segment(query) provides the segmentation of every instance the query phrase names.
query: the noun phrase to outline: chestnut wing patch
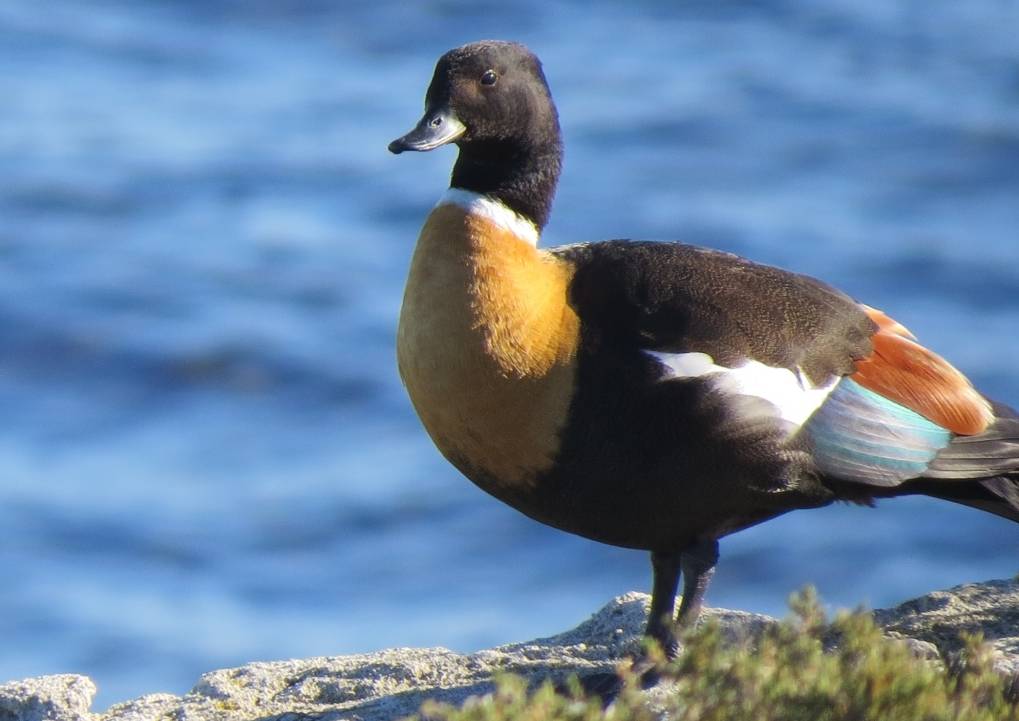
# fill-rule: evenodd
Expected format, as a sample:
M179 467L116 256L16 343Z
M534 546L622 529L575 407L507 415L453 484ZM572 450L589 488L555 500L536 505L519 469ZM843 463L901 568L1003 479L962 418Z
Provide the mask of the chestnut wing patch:
M966 377L938 355L920 345L906 328L878 310L861 306L878 328L872 337L873 353L856 363L856 370L842 381L804 427L804 435L810 442L817 467L824 473L840 479L878 486L893 486L921 477L955 480L990 477L1000 473L1014 473L1019 467L1019 419L996 417L990 403L974 389Z
M975 390L967 378L941 357L916 342L909 331L880 311L863 306L868 315L878 326L878 330L872 337L873 351L869 357L856 362L856 371L850 376L856 383L880 396L903 406L957 435L976 435L986 430L994 422L994 414L987 400Z

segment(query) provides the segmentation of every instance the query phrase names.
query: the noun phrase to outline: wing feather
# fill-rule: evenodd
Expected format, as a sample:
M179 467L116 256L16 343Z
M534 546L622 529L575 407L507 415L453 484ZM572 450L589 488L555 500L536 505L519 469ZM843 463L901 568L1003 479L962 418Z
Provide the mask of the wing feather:
M873 350L870 356L857 362L855 372L851 377L860 385L915 412L958 435L973 435L982 433L994 422L994 414L988 401L976 391L966 377L940 356L917 343L906 329L880 311L864 306L864 310L878 326L878 330L872 337Z

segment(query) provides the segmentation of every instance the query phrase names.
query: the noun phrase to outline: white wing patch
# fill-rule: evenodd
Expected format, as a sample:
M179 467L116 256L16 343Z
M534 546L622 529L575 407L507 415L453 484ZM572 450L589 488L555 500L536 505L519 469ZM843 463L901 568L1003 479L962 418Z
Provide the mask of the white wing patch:
M725 393L755 397L769 402L776 410L775 416L792 424L791 433L799 429L822 404L841 379L836 375L826 385L812 387L800 369L792 370L769 366L754 360L749 360L737 367L729 368L715 364L714 359L708 354L696 352L684 353L669 353L645 351L669 370L664 379L712 376L717 388Z

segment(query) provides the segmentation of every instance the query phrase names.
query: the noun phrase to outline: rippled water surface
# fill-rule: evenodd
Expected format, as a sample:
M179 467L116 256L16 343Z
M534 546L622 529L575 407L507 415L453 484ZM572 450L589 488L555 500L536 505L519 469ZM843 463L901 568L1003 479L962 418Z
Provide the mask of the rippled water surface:
M622 9L581 2L371 2L4 0L0 8L0 563L0 680L61 671L89 674L100 684L100 706L149 691L185 692L203 671L253 660L358 652L394 645L444 645L461 651L547 634L577 622L613 595L650 584L644 554L601 546L539 526L483 495L441 460L414 418L396 375L392 337L409 254L421 220L447 182L453 150L394 158L384 146L415 123L434 61L447 48L484 36L523 40L541 54L562 115L568 159L546 243L617 237L684 239L814 274L891 313L960 366L989 394L1019 403L1019 5L1009 2L643 2ZM998 518L922 499L886 503L876 510L842 507L794 514L726 540L709 603L781 614L788 591L813 582L832 605L889 604L946 585L1016 573L1019 530Z

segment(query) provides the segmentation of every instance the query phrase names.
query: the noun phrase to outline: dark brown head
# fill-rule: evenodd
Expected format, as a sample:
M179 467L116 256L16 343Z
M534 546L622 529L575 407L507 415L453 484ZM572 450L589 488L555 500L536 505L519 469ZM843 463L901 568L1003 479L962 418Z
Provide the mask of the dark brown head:
M453 171L451 185L494 197L542 227L547 221L561 165L562 147L557 114L539 59L523 45L502 41L481 41L451 50L439 59L425 98L425 113L415 128L389 145L390 152L400 153L406 150L426 151L454 142L461 150Z

